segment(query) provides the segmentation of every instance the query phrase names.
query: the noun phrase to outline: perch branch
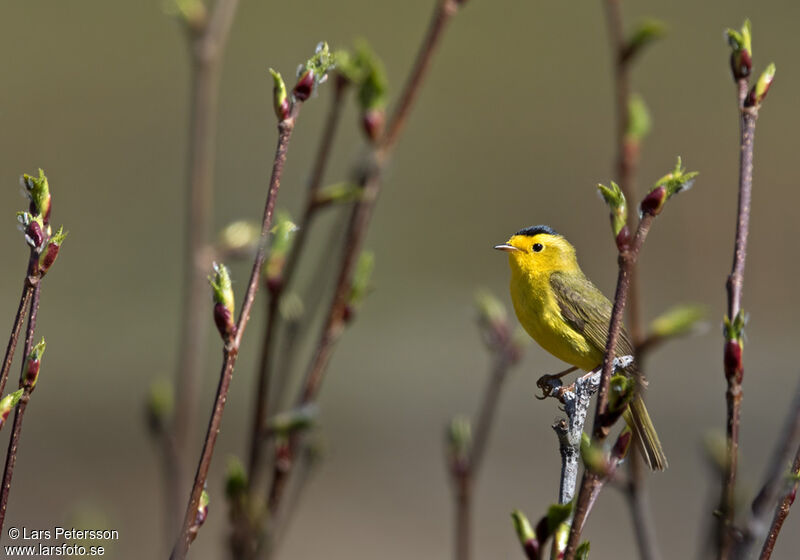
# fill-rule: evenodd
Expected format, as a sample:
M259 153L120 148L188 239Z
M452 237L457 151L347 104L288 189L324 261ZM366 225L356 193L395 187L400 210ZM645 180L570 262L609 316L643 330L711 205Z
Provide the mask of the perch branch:
M599 367L575 380L571 385L564 387L559 379L553 376L544 376L537 383L546 395L557 399L563 404L567 419L562 418L552 426L558 437L562 462L559 491L559 503L563 504L573 501L580 461L580 444L592 396L599 390L603 369ZM628 367L633 361L633 356L614 357L613 366L614 370Z
M619 271L607 342L604 355L593 430L594 439L601 441L607 436L609 429L602 421L607 412L608 402L608 388L613 366L615 351L622 327L622 319L627 298L631 267L634 265L651 226L654 216L646 212L639 221L636 233L631 245L619 251ZM584 472L581 487L577 500L565 555L566 560L573 560L579 543L582 529L598 490L602 483L600 478L596 473Z

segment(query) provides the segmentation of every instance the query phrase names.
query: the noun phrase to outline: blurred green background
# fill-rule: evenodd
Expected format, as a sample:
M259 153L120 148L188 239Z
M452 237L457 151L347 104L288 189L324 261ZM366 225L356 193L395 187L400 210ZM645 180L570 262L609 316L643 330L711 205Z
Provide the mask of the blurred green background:
M548 223L575 243L585 272L610 294L617 266L605 208L593 192L596 182L612 180L613 112L608 45L600 2L523 2L471 0L451 25L389 169L367 245L377 253L376 289L338 348L320 400L326 459L311 483L281 549L284 558L447 558L451 550L451 501L442 448L443 425L455 413L474 413L489 363L474 326L473 291L486 286L508 302L506 258L490 248L524 225ZM26 419L5 527L42 528L99 516L122 535L106 556L129 558L162 557L162 485L157 457L144 429L142 400L152 379L173 374L178 336L188 100L188 56L182 28L154 1L4 2L0 22L0 256L0 327L9 328L15 310L27 252L13 214L24 206L16 178L41 166L49 175L54 195L53 221L71 231L59 261L43 287L39 332L49 340L42 375ZM654 16L669 24L669 36L646 52L634 71L634 90L644 94L655 125L644 146L639 185L642 189L671 168L676 154L701 175L692 191L675 199L653 228L641 260L647 318L678 302L701 302L709 308L708 334L662 347L650 360L650 409L670 459L670 470L650 478L654 516L665 558L695 557L718 490L700 453L703 434L724 428L721 320L733 241L738 149L737 115L722 30L752 18L756 72L775 60L779 77L761 113L756 138L755 190L744 307L749 313L740 469L743 490L756 489L797 381L797 221L796 135L799 125L796 29L800 6L788 1L624 2L626 22ZM395 95L427 24L434 0L307 2L243 2L234 25L222 77L214 223L260 217L275 139L267 66L289 75L323 38L338 48L364 36L384 58ZM554 402L534 401L535 378L562 365L533 344L507 384L476 497L476 558L521 558L508 515L517 506L534 517L556 498L559 457L550 424L559 414ZM192 549L193 559L223 556L227 523L221 481L227 455L244 455L261 308L258 304L237 369L209 482L212 514ZM278 206L298 212L328 97L326 87L302 112L290 153ZM594 558L626 558L636 551L622 495L604 491L586 530ZM363 145L351 106L336 147L328 181L343 179ZM216 384L220 352L215 337L210 345L195 442L198 450ZM800 543L796 513L788 521L774 557L788 558ZM241 290L248 272L245 264L232 268ZM323 252L328 239L317 234L312 243Z

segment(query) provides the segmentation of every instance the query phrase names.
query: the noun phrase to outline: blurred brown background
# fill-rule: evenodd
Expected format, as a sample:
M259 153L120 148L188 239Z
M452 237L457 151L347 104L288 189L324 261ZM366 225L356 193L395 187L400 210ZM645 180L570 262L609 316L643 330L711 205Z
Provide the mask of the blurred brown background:
M508 302L506 258L490 249L522 226L546 222L577 245L584 270L609 294L617 271L605 208L593 192L595 183L612 179L613 131L609 53L600 2L523 2L472 0L453 22L394 158L367 243L377 253L376 290L338 348L320 401L326 460L311 484L281 551L284 558L448 558L451 550L451 503L441 444L444 423L455 413L474 413L488 363L473 322L472 294L486 286ZM161 557L162 484L156 456L143 427L142 399L152 378L173 374L178 323L188 87L187 52L182 30L154 1L30 1L3 4L0 20L0 256L0 328L10 328L27 252L13 216L23 205L16 178L41 166L49 175L54 195L54 221L71 231L58 265L44 285L39 332L49 339L42 377L28 413L5 527L41 528L99 516L122 535L106 556L113 558ZM796 23L800 7L789 1L680 2L625 2L626 22L653 15L669 24L669 36L644 54L634 73L634 86L649 104L655 128L643 147L640 189L670 169L677 154L701 175L692 191L674 200L652 230L641 263L649 319L675 302L701 302L709 308L709 333L662 348L650 360L650 408L670 459L670 470L651 478L651 496L664 558L694 557L717 492L700 451L704 433L725 427L720 325L733 240L738 138L734 87L729 75L723 29L752 17L756 71L775 60L779 77L761 113L757 132L754 206L745 293L749 321L740 474L743 488L756 488L798 378L796 354L798 295L796 133L799 127ZM275 138L267 66L289 75L322 38L338 48L364 36L384 58L395 95L429 18L434 1L259 2L244 0L226 54L222 85L215 216L217 227L239 218L259 219ZM476 553L478 558L521 558L508 515L516 506L535 516L556 498L559 458L550 423L559 414L553 402L534 401L535 378L561 365L533 344L507 385L476 497ZM221 558L227 526L221 480L227 454L243 454L249 419L256 342L263 318L257 313L244 342L209 482L212 515L192 549L192 558ZM324 92L304 109L291 149L279 205L297 212L328 96ZM594 558L631 558L635 548L621 494L604 492L586 530ZM327 178L344 178L362 144L351 107ZM206 417L216 383L219 355L215 338L209 351L201 411ZM800 543L797 512L788 521L775 556L788 559ZM233 269L241 289L247 274L246 264Z

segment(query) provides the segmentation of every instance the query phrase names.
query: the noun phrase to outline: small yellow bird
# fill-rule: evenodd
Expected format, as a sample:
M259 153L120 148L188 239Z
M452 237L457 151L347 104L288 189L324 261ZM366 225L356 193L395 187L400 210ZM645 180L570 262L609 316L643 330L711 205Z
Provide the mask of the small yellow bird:
M493 247L508 253L511 271L510 292L517 318L528 333L540 346L562 361L589 372L602 364L613 305L584 274L578 264L574 247L562 236L549 227L539 225L517 231L506 243ZM637 395L629 406L629 414L625 415L638 439L644 457L652 470L665 470L667 461L657 434L641 397ZM616 349L616 356L634 355L634 348L627 333L623 327ZM634 363L627 371L632 375L636 372Z

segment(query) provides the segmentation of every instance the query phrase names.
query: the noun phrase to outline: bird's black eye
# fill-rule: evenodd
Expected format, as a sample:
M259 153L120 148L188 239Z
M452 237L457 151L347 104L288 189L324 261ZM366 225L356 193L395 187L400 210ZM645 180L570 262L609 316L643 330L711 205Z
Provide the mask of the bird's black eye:
M532 251L534 252L538 252L542 251L543 247L543 245L539 243L535 243L532 247Z

